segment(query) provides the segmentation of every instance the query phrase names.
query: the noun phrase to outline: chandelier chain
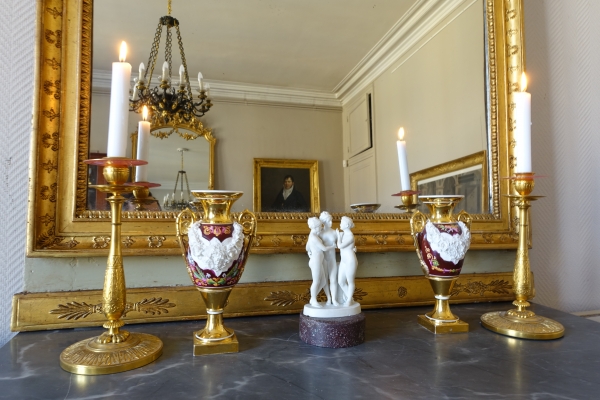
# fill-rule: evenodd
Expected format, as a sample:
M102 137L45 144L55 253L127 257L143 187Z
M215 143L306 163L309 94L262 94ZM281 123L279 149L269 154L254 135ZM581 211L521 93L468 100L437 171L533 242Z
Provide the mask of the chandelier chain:
M185 76L186 86L189 93L192 93L191 86L189 79L187 65L184 50L181 36L179 28L179 26L176 26L176 31L178 42L181 58ZM182 82L179 83L182 84Z
M172 1L170 0L168 0L168 15L171 15L172 9Z
M157 56L159 49L160 41L162 33L162 23L160 20L156 31L149 58L148 63L148 68L145 72L144 79L147 83L148 87L150 86L150 82L152 78L156 62ZM149 72L149 79L145 79Z
M165 47L165 59L168 63L169 69L169 77L172 76L172 64L171 60L172 40L172 36L171 31L169 26L167 26L167 31Z

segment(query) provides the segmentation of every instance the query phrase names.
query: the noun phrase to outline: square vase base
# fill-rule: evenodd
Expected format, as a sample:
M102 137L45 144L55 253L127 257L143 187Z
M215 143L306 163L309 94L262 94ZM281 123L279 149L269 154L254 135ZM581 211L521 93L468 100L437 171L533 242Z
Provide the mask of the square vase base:
M469 331L469 324L461 320L453 322L441 323L436 323L432 320L428 318L424 315L418 315L418 320L419 324L435 334L465 333Z
M194 333L193 340L193 355L195 356L215 354L234 353L239 352L239 343L235 334L231 337L220 341L212 342L205 342L197 338Z

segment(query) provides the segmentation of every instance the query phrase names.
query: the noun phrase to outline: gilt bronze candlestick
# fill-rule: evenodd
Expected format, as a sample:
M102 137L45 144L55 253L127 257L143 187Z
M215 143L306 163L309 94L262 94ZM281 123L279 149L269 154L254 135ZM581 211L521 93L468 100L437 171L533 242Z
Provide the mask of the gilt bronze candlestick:
M121 209L125 199L121 194L141 189L141 186L126 185L129 175L129 166L142 165L147 161L116 157L84 161L89 164L104 166L104 176L108 184L90 186L103 192L113 194L107 199L111 207L111 233L110 248L105 275L102 303L96 307L95 312L103 312L108 320L102 326L108 330L99 336L83 340L68 347L60 354L60 363L62 368L71 373L90 375L108 374L126 371L143 366L157 359L162 353L163 343L156 337L148 334L128 332L120 329L124 324L121 318L131 304L126 303L126 289L121 248Z
M391 196L398 196L401 198L402 204L394 206L405 213L412 213L416 210L419 205L416 197L419 193L419 191L409 190L405 190Z
M510 178L517 195L505 195L513 200L519 209L519 239L516 260L514 266L514 292L517 299L511 303L518 308L507 311L500 311L487 313L481 316L482 325L486 328L497 333L513 337L540 340L556 339L564 336L564 327L559 323L551 319L537 315L532 311L526 309L530 306L528 300L534 297L534 286L533 277L531 273L528 252L529 224L529 213L530 203L544 196L530 196L535 184L533 173L519 173Z

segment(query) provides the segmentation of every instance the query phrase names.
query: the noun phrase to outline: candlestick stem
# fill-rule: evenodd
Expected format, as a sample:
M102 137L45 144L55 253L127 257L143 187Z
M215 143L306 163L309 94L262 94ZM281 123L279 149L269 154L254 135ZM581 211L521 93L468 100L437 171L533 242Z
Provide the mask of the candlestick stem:
M519 238L513 275L515 299L512 304L518 308L502 312L492 312L482 315L481 320L483 326L491 331L513 337L540 340L558 339L564 335L564 327L559 323L551 319L536 315L533 311L526 309L531 305L528 300L534 297L535 291L533 277L530 269L529 254L529 212L532 202L544 196L530 196L534 186L533 173L520 173L511 179L517 195L505 195L514 201L519 210Z
M144 188L144 187L125 184L129 175L129 166L146 162L122 158L108 158L101 160L88 160L104 166L104 176L108 184L104 185L90 185L95 189L111 194L107 199L111 207L111 232L109 253L106 266L101 310L108 320L102 326L108 330L98 336L83 340L68 347L61 353L60 360L61 367L67 371L78 374L95 375L122 372L143 366L157 359L162 353L163 344L157 337L142 333L131 333L120 329L124 324L121 318L129 306L126 302L126 289L121 246L121 209L125 199L121 194Z

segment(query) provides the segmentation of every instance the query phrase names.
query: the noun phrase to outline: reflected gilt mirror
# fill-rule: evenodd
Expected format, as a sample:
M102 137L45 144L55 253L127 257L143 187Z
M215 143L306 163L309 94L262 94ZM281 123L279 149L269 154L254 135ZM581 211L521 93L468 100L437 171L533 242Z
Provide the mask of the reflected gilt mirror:
M153 137L154 152L150 156L154 180L171 193L181 163L177 148L190 148L190 142L205 146L185 156L185 169L189 176L198 172L193 184L216 189L244 189L247 209L252 207L253 158L318 159L321 209L330 211L338 222L342 214L351 214L349 203L374 200L385 204L379 213L353 215L358 252L413 251L408 214L395 211L390 195L399 191L394 133L402 123L407 127L410 172L425 171L472 154L484 154L479 159L486 183L478 193L482 205L474 216L472 249L517 248L512 205L502 195L510 192L507 179L513 169L510 95L524 66L521 0L375 1L377 11L367 12L363 1L304 2L300 5L265 9L240 1L214 3L174 1L172 15L180 20L190 79L200 70L211 85L214 106L201 121L215 132L188 141L176 132L163 139ZM105 150L110 67L121 39L128 40L131 51L126 60L133 65L132 78L137 77L138 63L146 62L158 18L166 14L166 0L136 1L42 0L38 9L39 20L36 79L37 103L34 107L34 142L31 169L28 256L104 255L95 238L110 232L109 212L89 205L89 172L84 160ZM123 254L179 255L174 226L176 211L124 211L123 235L130 237ZM258 235L252 251L258 253L304 252L303 237L309 233L305 222L310 213L259 213ZM315 126L326 120L340 120L333 159L312 156L319 144L301 143L302 136L280 128L278 136L266 139L283 153L260 154L261 133L273 125L290 126L285 117L297 111L303 120ZM334 39L329 48L310 35L315 31ZM443 51L427 62L425 52L438 46ZM293 14L304 22L298 30L286 18ZM376 180L362 174L364 165L373 169ZM236 53L252 55L243 61L231 61ZM130 133L140 118L130 112ZM468 16L477 36L462 25ZM478 60L475 68L463 54L469 53ZM310 54L303 53L306 43L314 43ZM362 123L367 136L355 135ZM347 21L356 20L365 25L360 29ZM414 99L422 97L429 101L425 106ZM441 119L444 129L430 123ZM155 133L171 128L153 127ZM275 70L263 70L271 63ZM177 70L179 58L172 63ZM147 240L150 235L161 240Z

